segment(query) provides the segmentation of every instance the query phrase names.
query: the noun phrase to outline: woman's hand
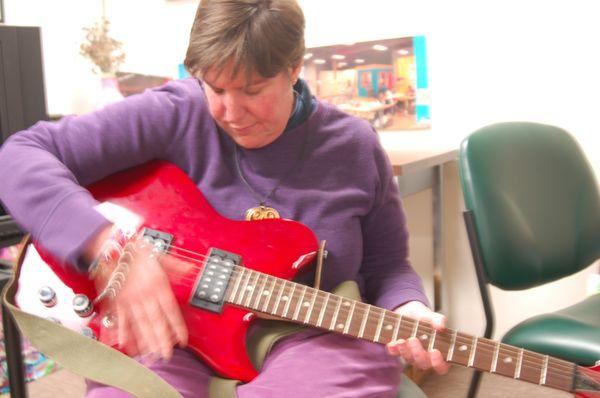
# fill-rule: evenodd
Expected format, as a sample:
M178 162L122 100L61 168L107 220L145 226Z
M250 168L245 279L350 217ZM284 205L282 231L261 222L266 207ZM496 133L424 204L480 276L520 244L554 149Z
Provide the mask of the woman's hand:
M425 350L419 339L415 338L410 338L406 340L402 339L388 343L388 350L391 355L401 356L405 362L423 370L432 368L437 374L446 374L451 366L445 360L439 350L435 349L429 352ZM417 320L424 321L430 324L437 330L442 331L445 326L445 316L434 312L422 303L417 301L411 301L395 309L394 312L411 318Z
M125 261L127 265L125 281L115 297L108 299L105 305L108 313L113 321L112 327L104 328L99 340L111 345L117 342L119 347L131 356L141 355L153 360L160 358L170 359L174 345L186 346L188 338L188 331L170 284L161 262L180 262L166 254L162 258L152 251L153 245L142 240L133 240L125 246L121 261ZM99 292L103 289L114 271L115 267L104 267L98 274L95 280Z

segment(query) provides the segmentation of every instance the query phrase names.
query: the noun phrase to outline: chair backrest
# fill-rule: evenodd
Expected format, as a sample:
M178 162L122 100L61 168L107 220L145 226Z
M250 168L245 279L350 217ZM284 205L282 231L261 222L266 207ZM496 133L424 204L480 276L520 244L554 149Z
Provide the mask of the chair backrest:
M527 122L511 122L491 125L474 132L462 142L459 157L460 180L467 209L473 212L487 282L503 289L516 290L540 285L574 273L589 265L600 256L600 197L594 173L577 143L569 133L557 127Z

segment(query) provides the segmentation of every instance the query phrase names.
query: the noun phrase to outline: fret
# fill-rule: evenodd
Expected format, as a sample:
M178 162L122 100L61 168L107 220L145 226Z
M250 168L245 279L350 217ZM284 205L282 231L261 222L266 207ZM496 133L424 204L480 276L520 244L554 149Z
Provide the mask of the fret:
M236 266L235 265L236 270L240 270L239 274L238 272L237 274L235 279L236 279L234 286L230 295L230 301L235 303L236 302L235 297L237 293L240 283L241 282L244 270L244 267Z
M279 290L275 303L275 308L270 313L276 315L279 307L284 290L285 290L286 282L285 280L277 280L276 278L276 281L279 286Z
M514 377L516 369L516 354L517 354L516 350L512 347L499 343L498 345L499 347L498 359L495 371L495 373L503 375L509 377Z
M352 303L351 308L349 311L349 315L347 319L345 327L343 333L347 335L351 324L352 318L354 314L354 310L356 305L356 301L353 300Z
M343 299L341 297L337 297L338 301L338 302L334 311L329 329L331 330L335 330L335 323L336 323L339 312L342 302Z
M310 314L310 308L312 300L315 298L316 290L313 289L307 286L303 291L303 296L300 305L300 310L298 314L297 320L300 322L307 323L304 321L305 317L308 321Z
M577 365L566 361L551 357L548 357L548 372L546 372L545 385L546 386L559 389L566 391L572 391L575 375L577 371Z
M477 349L478 337L475 336L472 343L470 352L468 364L467 366L469 367L473 367L473 365L475 357L476 349Z
M308 323L309 323L313 311L317 296L320 294L320 291L315 289L312 289L313 295L309 308L308 308L304 322L305 324Z
M346 298L341 298L341 305L339 313L337 315L335 328L341 333L343 333L345 329L347 324L351 323L348 321L352 314L350 312L352 305L356 303L354 300L344 299Z
M269 277L268 279L272 280L272 284L269 289L269 292L268 297L263 306L262 311L264 313L266 313L269 307L270 302L273 296L274 290L275 292L275 287L277 279L273 277Z
M393 340L391 341L397 341L398 339L398 335L400 328L400 327L402 320L402 315L400 314L395 314L397 315L396 322L393 333Z
M246 287L246 291L250 292L249 293L249 294L246 298L244 305L246 308L250 308L250 303L254 294L256 290L256 284L260 275L261 274L255 273L257 272L252 272L250 279L252 279L252 276L256 276L254 281L251 284Z
M394 323L397 318L397 314L391 311L383 310L382 316L383 322L382 320L382 325L381 332L379 337L378 342L383 343L387 343L393 341L393 337Z
M514 379L519 379L521 374L521 370L523 358L524 349L522 348L520 348L518 354L517 363L515 371Z
M380 308L381 313L380 318L377 329L376 328L375 338L373 339L375 342L379 342L379 340L381 333L382 328L385 317L385 310L381 310Z
M429 343L427 351L430 352L434 349L434 346L437 334L437 331L434 327L432 334L431 334Z
M492 365L490 371L492 373L496 373L497 363L498 363L498 359L500 348L500 344L498 341L495 346L492 362Z
M329 299L331 295L329 292L325 292L326 296L326 298L322 306L321 310L319 314L318 320L316 325L317 327L321 327L322 323L326 308L328 307Z
M359 333L357 337L359 338L363 338L366 324L368 319L371 307L370 305L367 305L367 309L363 316L363 317L360 328Z
M248 283L252 273L247 270L246 268L242 268L243 270L244 275L244 279L241 285L241 287L238 293L238 297L236 302L238 305L242 305L242 304Z
M264 279L264 280L260 285L261 287L256 289L257 293L256 298L254 302L253 309L257 309L259 308L260 300L262 299L264 290L266 283L268 280L268 276L265 274L258 274L257 283L259 279ZM258 282L257 285L258 287Z
M456 329L453 333L446 361L449 362L453 359L453 357L455 346L457 336L458 332Z
M416 336L420 321L418 318L414 324L410 337L413 338L417 337Z
M292 301L296 286L298 286L294 283L291 283L292 287L291 291L290 291L289 295L283 297L282 300L283 298L286 302L284 309L284 311L282 317L286 318L290 305Z
M547 370L548 370L549 356L545 354L544 359L542 370L540 374L540 380L539 384L542 385L546 384Z
M304 296L306 292L307 286L305 285L301 285L303 286L302 291L297 303L296 302L296 307L293 317L292 315L292 319L297 321L298 320L298 316L303 305Z

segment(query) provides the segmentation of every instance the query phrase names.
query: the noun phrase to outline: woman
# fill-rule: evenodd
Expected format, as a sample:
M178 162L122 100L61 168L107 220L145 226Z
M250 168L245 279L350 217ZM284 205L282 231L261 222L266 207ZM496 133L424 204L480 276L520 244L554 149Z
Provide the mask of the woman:
M316 100L299 77L304 50L304 17L295 0L202 0L196 13L185 64L194 78L174 82L84 116L67 117L54 124L42 122L10 138L0 150L1 175L0 197L12 214L49 252L78 270L106 277L96 264L102 256L106 242L115 240L118 233L93 207L98 204L83 186L119 171L159 158L175 163L188 174L219 214L241 221L247 209L276 211L284 218L296 219L311 228L320 240L327 240L329 253L321 287L328 291L344 280L357 280L363 297L372 304L429 321L440 330L445 319L427 308L421 282L408 263L406 224L388 160L369 124ZM417 339L391 343L387 348L308 329L284 338L272 348L257 379L237 387L237 395L242 398L292 396L394 397L397 392L401 367L395 355L419 367L445 373L449 368L438 351L426 352ZM120 345L132 356L136 356L186 396L205 397L213 371L184 349L189 334L160 263L145 250L138 250L130 262L126 283L114 299ZM89 382L88 397L127 395L115 389ZM310 274L300 281L311 285ZM164 361L146 361L147 356Z

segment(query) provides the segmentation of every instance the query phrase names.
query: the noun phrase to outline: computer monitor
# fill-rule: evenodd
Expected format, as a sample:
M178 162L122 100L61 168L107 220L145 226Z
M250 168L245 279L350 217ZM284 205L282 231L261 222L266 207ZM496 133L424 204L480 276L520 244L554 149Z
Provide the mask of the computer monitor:
M39 27L8 26L0 24L0 146L13 133L25 129L40 120L47 120L46 102L42 59L40 31ZM0 247L18 240L18 230L14 222L0 204ZM0 164L0 167L10 167L10 165Z
M39 27L31 27L0 25L0 146L12 133L26 128L38 121L47 119L46 102L42 58L40 31Z

